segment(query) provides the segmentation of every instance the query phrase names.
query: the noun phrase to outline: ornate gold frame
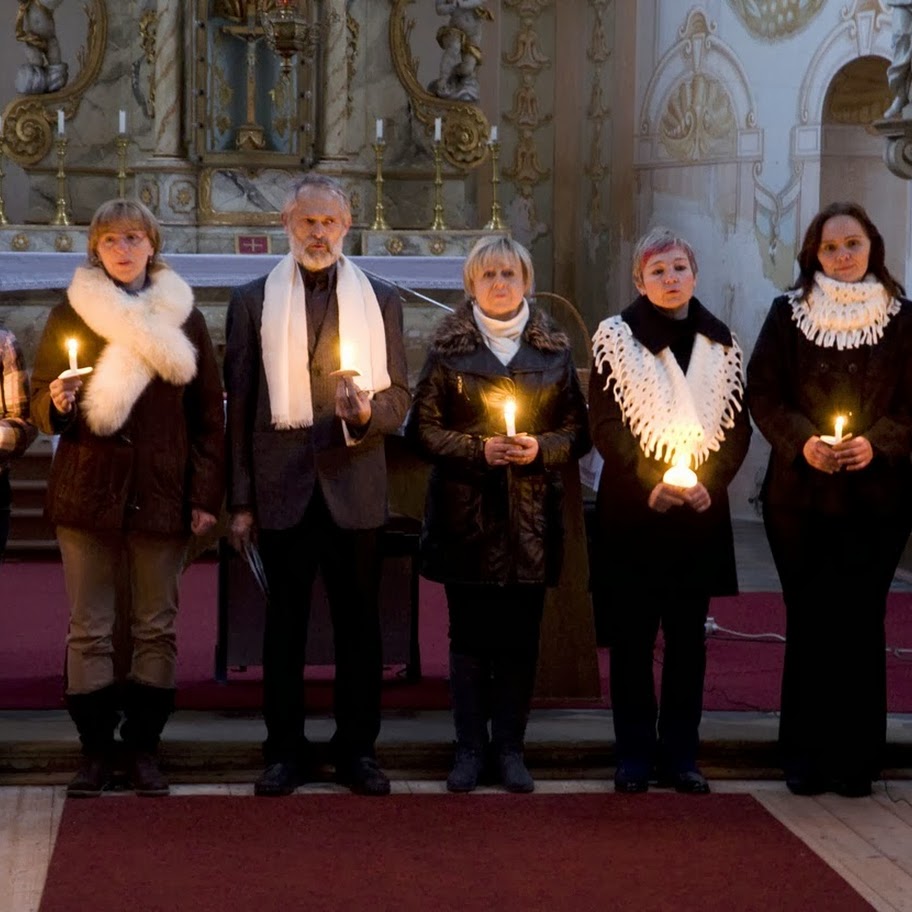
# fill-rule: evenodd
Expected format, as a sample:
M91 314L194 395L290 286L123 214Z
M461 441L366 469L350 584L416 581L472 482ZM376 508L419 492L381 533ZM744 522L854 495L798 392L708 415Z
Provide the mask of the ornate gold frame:
M438 98L422 87L417 78L417 67L409 43L409 38L415 22L407 17L407 9L416 0L393 0L389 23L389 39L393 65L399 79L409 96L416 116L429 132L433 130L435 117L442 118L442 140L441 145L443 156L449 163L460 169L474 168L486 160L490 125L480 108L472 103Z
M19 96L7 105L3 115L3 141L9 157L21 166L35 165L45 157L51 149L53 138L52 126L56 121L56 111L62 108L66 119L72 119L78 111L83 95L96 80L101 69L107 42L108 18L104 0L84 0L87 21L86 46L77 56L77 60L84 62L76 78L59 92Z

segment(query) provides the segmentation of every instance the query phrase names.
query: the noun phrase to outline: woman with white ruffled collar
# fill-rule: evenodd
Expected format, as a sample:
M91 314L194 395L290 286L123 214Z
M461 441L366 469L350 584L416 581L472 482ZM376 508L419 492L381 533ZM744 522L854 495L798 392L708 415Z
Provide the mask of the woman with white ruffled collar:
M704 627L711 597L738 593L727 488L747 452L751 429L742 401L743 387L741 349L729 329L694 297L698 264L691 245L665 228L656 228L640 240L634 252L633 278L640 296L620 314L602 321L593 339L594 361L589 390L590 425L593 441L604 460L597 496L597 527L592 576L594 601L602 640L610 647L610 680L617 755L616 791L631 793L646 791L652 778L683 793L705 794L710 786L696 765L705 669ZM660 624L665 642L660 703L656 699L653 677L653 654ZM687 464L698 473L689 487L665 481L665 472L675 463Z
M748 365L751 414L773 449L761 493L765 526L783 589L787 618L787 640L781 697L780 746L788 788L805 796L831 790L848 797L868 795L881 767L886 727L886 688L884 621L888 591L912 524L912 307L885 263L883 237L862 207L854 203L833 203L817 215L808 227L798 259L800 275L789 293L774 300Z
M66 703L82 741L83 760L66 793L73 797L96 797L107 786L114 762L114 736L122 709L126 718L119 730L127 751L128 774L138 795L166 795L169 787L156 762L158 740L174 704L178 586L190 533L202 534L214 527L223 496L224 424L221 382L205 320L194 304L191 287L160 260L161 234L153 213L137 201L113 200L99 206L89 227L87 264L76 269L65 300L50 312L38 349L32 380L31 413L41 432L60 436L49 479L46 514L56 529L70 604L66 659Z

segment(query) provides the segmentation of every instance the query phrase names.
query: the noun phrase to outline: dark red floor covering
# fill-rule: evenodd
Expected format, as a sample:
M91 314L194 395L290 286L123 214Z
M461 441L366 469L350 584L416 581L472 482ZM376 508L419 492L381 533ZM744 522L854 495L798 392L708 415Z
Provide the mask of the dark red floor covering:
M62 706L62 669L67 610L60 562L25 562L0 565L0 709L50 708ZM189 568L183 579L178 627L178 706L189 709L257 709L261 703L261 674L258 668L231 673L228 685L213 680L216 633L216 565L198 562ZM778 709L783 650L782 643L734 640L720 635L709 638L704 707L708 710L749 710L770 711ZM441 586L422 580L420 594L420 638L424 680L415 684L403 682L400 668L389 668L382 698L386 709L432 709L448 707L446 606ZM779 593L746 593L738 597L713 600L711 612L718 625L747 633L784 633L784 610ZM912 712L912 654L888 657L888 707L891 712ZM890 595L887 619L887 643L893 647L912 649L912 594L895 592ZM331 706L331 668L309 669L308 701L314 711L323 711ZM605 706L610 705L607 692L608 660L606 650L598 650ZM656 674L660 674L661 650L657 651Z
M302 909L324 912L488 912L493 909L529 912L631 910L799 912L859 912L873 908L748 795L717 795L696 799L672 794L640 796L575 794L539 796L397 796L384 800L338 795L303 795L265 803L263 799L198 796L151 801L127 796L66 803L40 911L145 912L242 912Z

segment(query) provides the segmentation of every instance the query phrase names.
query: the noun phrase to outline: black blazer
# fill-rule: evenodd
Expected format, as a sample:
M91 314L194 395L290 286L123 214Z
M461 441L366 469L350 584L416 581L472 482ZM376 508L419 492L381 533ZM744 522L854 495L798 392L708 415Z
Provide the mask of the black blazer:
M372 415L366 433L355 446L345 445L341 420L334 415L336 380L329 374L339 366L338 304L333 291L319 338L310 361L314 422L311 428L279 430L272 426L267 383L263 366L260 329L266 276L235 289L228 305L224 370L227 398L228 510L251 509L260 528L275 530L291 528L302 519L318 480L334 523L345 529L367 529L381 527L387 519L387 479L383 436L397 432L405 418L410 400L402 328L401 300L393 287L371 278L384 322L390 388L376 393L371 402Z

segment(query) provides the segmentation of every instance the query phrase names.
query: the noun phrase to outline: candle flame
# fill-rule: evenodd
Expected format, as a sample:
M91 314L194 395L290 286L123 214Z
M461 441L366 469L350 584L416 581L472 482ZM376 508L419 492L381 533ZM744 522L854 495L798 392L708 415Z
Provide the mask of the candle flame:
M672 467L667 470L663 476L663 482L674 487L685 488L694 487L698 482L697 475L689 468L690 458L689 454L686 456L678 456L674 461Z
M66 341L66 346L68 355L72 357L76 355L78 351L78 343L76 339L71 338Z

